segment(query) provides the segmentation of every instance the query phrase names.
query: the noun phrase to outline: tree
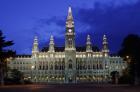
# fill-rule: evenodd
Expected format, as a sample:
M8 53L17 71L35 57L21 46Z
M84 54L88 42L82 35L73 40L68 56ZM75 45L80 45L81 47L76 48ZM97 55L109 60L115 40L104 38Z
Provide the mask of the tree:
M131 34L127 36L124 40L122 44L122 47L120 51L119 50L119 55L127 59L125 60L130 62L128 62L128 70L130 77L130 81L133 85L134 82L138 82L137 78L138 79L140 79L140 66L139 68L140 64L140 55L139 57L140 53L140 36L133 34Z
M11 69L9 68L8 72L8 76L4 78L5 84L23 84L24 82L24 76L23 72L22 72L17 69Z
M21 72L16 69L12 69L11 72L11 77L14 82L21 83L23 80L23 76L24 76L22 72Z
M2 86L4 83L4 78L6 74L7 68L7 63L6 62L9 57L13 57L15 54L16 53L11 50L6 49L6 47L12 46L14 44L13 41L7 41L5 40L5 36L3 36L3 34L1 30L0 31L0 81Z
M111 75L112 83L114 84L118 84L119 72L115 71L112 71L110 75Z

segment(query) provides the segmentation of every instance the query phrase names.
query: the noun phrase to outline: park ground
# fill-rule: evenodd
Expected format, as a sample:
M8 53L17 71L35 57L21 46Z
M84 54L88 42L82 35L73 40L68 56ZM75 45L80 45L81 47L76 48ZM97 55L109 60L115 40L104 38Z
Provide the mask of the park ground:
M56 84L58 85L54 84L44 84L46 85L40 84L34 84L30 85L20 85L0 86L0 92L140 92L140 86L136 86L122 85L115 85L101 84L103 85L98 84L94 85L96 84Z

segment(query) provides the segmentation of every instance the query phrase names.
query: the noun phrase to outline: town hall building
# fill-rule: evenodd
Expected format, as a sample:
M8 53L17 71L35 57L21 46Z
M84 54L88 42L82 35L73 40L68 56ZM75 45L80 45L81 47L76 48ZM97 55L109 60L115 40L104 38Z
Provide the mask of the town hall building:
M17 69L22 72L24 73L24 79L29 79L33 82L56 83L88 83L105 82L109 82L111 78L111 72L116 71L118 72L120 77L122 75L122 71L127 67L126 64L121 57L115 56L110 56L109 52L108 43L106 35L103 35L102 48L100 51L93 51L92 46L90 35L87 35L87 41L85 44L86 48L85 51L81 51L77 50L76 44L75 41L75 34L74 19L73 19L71 7L69 7L68 11L68 15L66 21L65 42L65 46L63 50L64 51L57 51L55 48L55 42L53 36L50 37L50 41L48 50L46 51L40 51L38 45L38 40L37 36L35 36L32 49L32 55L18 56L11 61L8 65L11 69Z

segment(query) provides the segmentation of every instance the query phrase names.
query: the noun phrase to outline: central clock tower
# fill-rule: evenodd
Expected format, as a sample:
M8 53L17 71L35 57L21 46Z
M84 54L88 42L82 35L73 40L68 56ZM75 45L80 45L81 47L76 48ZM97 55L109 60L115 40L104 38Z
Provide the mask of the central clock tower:
M74 24L73 18L72 14L71 7L69 7L68 14L66 22L66 32L65 37L66 35L65 44L65 50L75 50L75 37Z
M66 65L65 70L65 83L76 83L76 55L75 40L75 36L74 23L72 13L71 7L69 7L68 12L68 14L66 22L66 27L65 42L65 67Z

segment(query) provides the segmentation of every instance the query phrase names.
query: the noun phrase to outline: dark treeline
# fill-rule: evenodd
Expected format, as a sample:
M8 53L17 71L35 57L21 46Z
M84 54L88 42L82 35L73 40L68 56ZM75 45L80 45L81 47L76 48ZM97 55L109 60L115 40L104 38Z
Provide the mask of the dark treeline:
M123 76L121 77L120 81L123 83L138 84L140 84L140 37L139 35L131 34L129 35L128 36L124 38L121 49L120 50L118 54L122 57L123 57L126 62L127 62L128 66L128 68L124 70Z
M15 84L19 83L18 84L22 82L23 77L23 73L22 73L19 71L15 69L11 69L7 67L7 63L10 58L14 58L16 56L16 52L11 50L12 49L7 49L6 47L12 46L14 44L13 41L7 41L5 40L5 36L3 34L1 30L0 31L0 85L9 84Z

